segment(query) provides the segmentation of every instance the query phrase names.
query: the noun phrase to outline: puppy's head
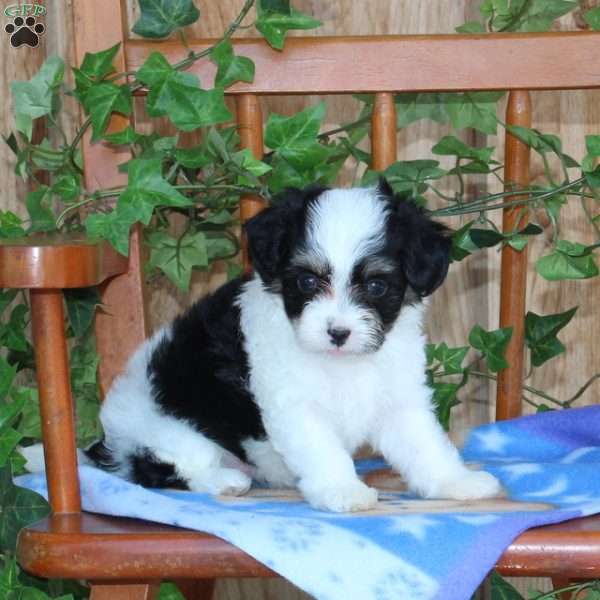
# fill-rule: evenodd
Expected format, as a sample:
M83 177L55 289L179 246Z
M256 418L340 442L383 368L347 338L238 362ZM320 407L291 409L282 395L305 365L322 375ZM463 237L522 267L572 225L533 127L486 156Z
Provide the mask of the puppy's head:
M248 222L246 226L250 256L255 269L269 292L281 295L286 313L293 326L300 344L308 350L336 354L361 354L375 352L380 348L404 305L413 304L431 293L442 283L448 271L451 242L444 227L432 221L412 201L396 199L383 179L378 188L338 189L313 188L288 190L268 208Z

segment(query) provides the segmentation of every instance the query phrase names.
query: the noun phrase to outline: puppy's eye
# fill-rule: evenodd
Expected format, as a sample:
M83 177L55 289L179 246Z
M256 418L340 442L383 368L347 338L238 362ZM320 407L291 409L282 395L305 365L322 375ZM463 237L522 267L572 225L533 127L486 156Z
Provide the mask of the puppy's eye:
M388 289L388 284L384 280L380 279L372 279L367 282L367 291L368 295L372 298L381 298L387 293Z
M315 275L307 273L305 273L298 276L297 281L297 285L299 290L304 294L313 294L317 289L319 281Z

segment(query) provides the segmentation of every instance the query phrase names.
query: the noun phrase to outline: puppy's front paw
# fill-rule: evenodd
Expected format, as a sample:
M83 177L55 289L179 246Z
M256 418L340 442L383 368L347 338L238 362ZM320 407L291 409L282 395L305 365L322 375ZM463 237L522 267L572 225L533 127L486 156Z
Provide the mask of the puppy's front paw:
M302 492L309 503L315 508L328 510L334 512L354 512L372 509L377 504L378 496L377 490L369 487L357 479L358 480L348 482L331 484L325 488L322 487L316 488L309 486L301 486Z
M503 489L500 483L495 477L488 473L483 471L467 471L459 476L440 485L435 497L446 499L465 500L488 498L498 496L503 493Z

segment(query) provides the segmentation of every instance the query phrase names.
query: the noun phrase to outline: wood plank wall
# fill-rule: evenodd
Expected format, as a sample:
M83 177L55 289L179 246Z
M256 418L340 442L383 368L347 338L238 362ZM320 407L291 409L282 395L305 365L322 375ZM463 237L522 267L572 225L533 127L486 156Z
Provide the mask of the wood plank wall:
M559 398L567 398L591 375L600 369L600 320L594 316L595 302L599 298L600 280L551 284L532 274L528 287L528 309L542 314L563 311L576 305L580 307L574 322L561 337L567 348L567 355L536 371L529 382ZM323 27L309 35L450 33L458 25L476 16L477 0L428 0L421 2L406 0L375 0L358 2L354 0L295 0L296 7L324 21ZM454 266L446 283L432 301L428 327L432 340L445 340L450 344L463 344L473 324L478 323L489 329L497 327L499 256L493 249ZM4 97L0 107L0 130L4 134L13 127L12 104L7 85L11 80L29 78L48 54L58 53L71 62L73 54L72 0L48 3L47 30L40 47L13 49L6 38L0 42L0 89ZM576 157L582 157L584 134L600 131L600 92L534 93L534 127L560 135L566 152ZM181 296L169 284L153 285L151 293L151 319L154 327L170 319L193 300L224 280L223 269L218 267L211 275L196 275L190 296ZM231 581L219 583L218 600L238 600L296 599L306 597L283 581ZM493 415L493 387L480 381L463 394L463 404L455 411L453 436L460 440L469 427L487 420ZM189 33L190 37L217 37L239 11L243 1L214 2L196 0L203 16ZM399 134L400 159L426 158L436 140L449 131L447 127L420 121ZM7 147L2 144L0 151L0 208L21 211L25 186L13 175L14 159ZM562 239L591 241L592 237L576 206L563 208ZM332 125L351 119L357 113L357 103L349 98L329 97L327 122ZM264 112L292 113L316 101L317 97L264 99ZM549 249L549 232L536 241L531 251L532 260ZM557 27L561 29L582 29L585 25L581 18L568 15ZM502 141L465 132L466 141L502 145ZM78 116L75 107L68 105L69 113L63 120L64 129L71 131ZM493 183L480 179L471 185L473 193L496 189ZM595 385L578 404L592 403L600 394L600 386ZM129 22L133 23L138 11L136 0L128 0ZM138 108L137 121L142 129L153 125ZM521 580L519 587L525 591L531 585L546 587L546 582ZM542 166L536 162L532 171L533 177L541 177ZM342 183L351 184L353 173L349 170L344 174ZM585 0L586 7L594 6L598 0Z

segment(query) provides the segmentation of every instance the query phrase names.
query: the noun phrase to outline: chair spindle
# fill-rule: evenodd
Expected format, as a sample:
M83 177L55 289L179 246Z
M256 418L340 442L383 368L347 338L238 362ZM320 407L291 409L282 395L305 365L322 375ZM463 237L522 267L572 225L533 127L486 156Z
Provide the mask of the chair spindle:
M79 483L77 471L77 462L73 403L70 382L64 318L63 295L61 290L53 289L32 289L30 293L32 320L32 333L35 352L37 375L39 384L39 398L49 498L50 505L54 513L75 513L81 510Z
M396 111L393 94L389 93L376 93L375 97L372 116L372 168L377 171L383 171L396 161L397 153L396 116Z
M505 244L501 257L501 272L500 327L513 327L512 336L505 356L510 366L498 373L497 388L496 420L500 420L517 417L521 414L524 364L524 322L526 295L527 257L527 247L520 252ZM505 187L507 191L528 187L530 179L530 148L507 130L505 150ZM531 127L532 116L531 97L529 91L512 91L508 98L506 121L508 125ZM528 217L527 207L514 206L503 209L503 232L509 232L526 225ZM516 200L523 197L505 197L505 201Z
M263 132L262 113L259 98L253 94L244 94L236 97L236 105L238 128L240 139L240 144L242 149L248 148L256 159L262 159L264 151L263 142ZM240 217L242 224L265 208L265 201L258 195L242 195L240 202ZM244 272L249 272L251 268L245 236L243 236L242 244Z

